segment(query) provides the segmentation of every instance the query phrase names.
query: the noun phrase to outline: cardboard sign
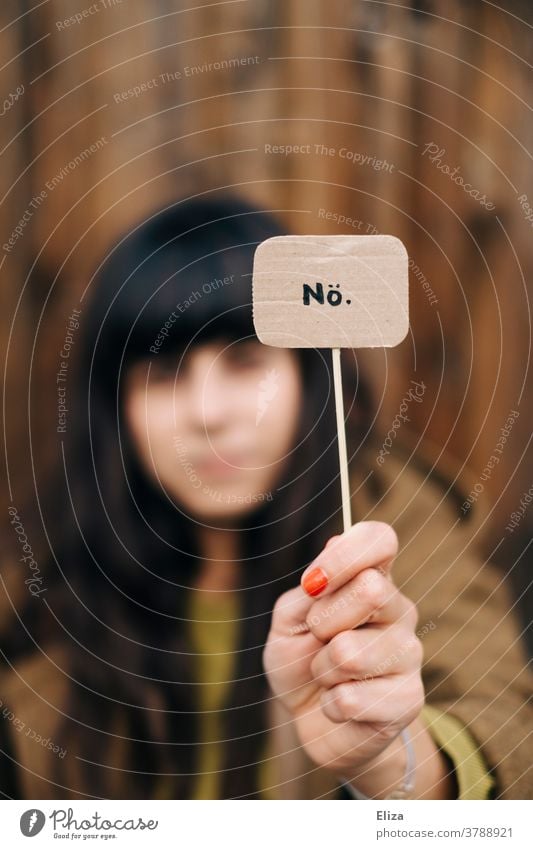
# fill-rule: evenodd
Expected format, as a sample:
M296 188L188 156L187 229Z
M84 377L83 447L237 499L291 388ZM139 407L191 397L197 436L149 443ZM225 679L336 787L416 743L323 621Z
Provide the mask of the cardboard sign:
M408 333L408 257L403 243L395 237L386 235L304 235L275 236L262 242L255 250L252 281L254 326L259 340L266 345L291 348L331 348L388 347L398 345Z

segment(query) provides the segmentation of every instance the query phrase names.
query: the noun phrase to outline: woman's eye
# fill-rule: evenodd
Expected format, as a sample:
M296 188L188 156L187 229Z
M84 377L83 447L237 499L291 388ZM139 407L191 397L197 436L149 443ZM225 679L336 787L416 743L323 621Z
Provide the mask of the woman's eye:
M243 368L255 368L260 366L264 363L263 355L256 344L243 344L233 346L228 352L228 362L232 365Z
M162 360L152 364L150 375L151 380L155 382L160 382L174 380L176 375L178 365L176 361L168 359L166 360Z

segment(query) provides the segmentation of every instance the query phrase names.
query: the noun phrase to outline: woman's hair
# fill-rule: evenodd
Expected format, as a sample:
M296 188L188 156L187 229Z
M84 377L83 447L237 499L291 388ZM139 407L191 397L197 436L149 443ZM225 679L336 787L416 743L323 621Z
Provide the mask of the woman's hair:
M145 472L134 450L124 419L123 398L124 374L138 360L170 358L176 365L188 344L221 337L241 341L254 336L251 297L251 273L255 248L262 240L285 232L274 215L226 194L215 199L179 200L134 227L112 248L91 280L80 318L76 371L69 375L69 412L64 463L43 512L53 557L49 569L47 637L52 633L68 651L71 688L58 741L79 766L74 777L57 758L55 782L59 799L69 790L105 797L138 798L154 796L157 775L166 774L174 798L188 798L197 768L196 668L186 637L188 594L200 565L195 524ZM304 390L296 444L271 500L260 504L239 522L241 622L233 682L219 717L223 724L224 756L220 777L223 797L253 797L257 790L258 764L267 729L266 708L270 695L261 660L274 602L280 594L298 583L302 570L325 544L340 513L340 489L330 350L296 349ZM344 371L349 441L354 447L364 440L372 413L368 390L349 358ZM113 770L113 752L126 745L126 773ZM121 742L111 736L120 728Z

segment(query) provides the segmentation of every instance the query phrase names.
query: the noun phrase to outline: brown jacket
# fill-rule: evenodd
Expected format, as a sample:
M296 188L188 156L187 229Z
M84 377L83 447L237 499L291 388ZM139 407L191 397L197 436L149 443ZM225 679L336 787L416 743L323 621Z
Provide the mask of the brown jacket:
M398 445L381 467L376 462L377 452L358 459L351 476L353 514L358 520L371 518L390 522L399 536L400 548L393 570L394 581L419 607L418 632L425 648L424 677L428 703L457 717L471 731L496 779L496 798L533 799L532 687L506 581L492 564L483 562L475 552L479 520L463 519L460 507L466 493L456 484L450 487L448 474L434 471L417 450L416 456ZM0 672L0 712L7 714L1 726L17 768L17 779L24 799L52 799L52 759L62 756L46 746L59 745L57 730L68 690L63 647L55 646L24 661L13 670ZM316 767L301 748L284 708L272 699L270 745L274 778L280 798L332 798L338 795L338 781L326 771ZM126 750L119 734L110 740L107 762L121 769ZM76 762L66 762L64 798L86 798L76 791ZM371 480L380 480L385 494L376 499ZM40 741L28 730L39 729Z

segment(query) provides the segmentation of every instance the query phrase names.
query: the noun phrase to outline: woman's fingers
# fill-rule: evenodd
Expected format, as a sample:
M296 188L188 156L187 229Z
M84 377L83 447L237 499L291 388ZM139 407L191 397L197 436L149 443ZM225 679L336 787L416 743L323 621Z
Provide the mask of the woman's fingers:
M334 592L353 578L360 572L370 567L379 568L385 572L389 571L398 549L398 539L392 527L386 523L373 521L363 521L355 524L346 532L331 541L307 568L302 575L301 584L305 591L313 597Z
M322 648L322 644L310 632L305 623L305 619L312 601L299 586L282 594L278 599L274 607L270 629L262 656L264 669L268 676L271 688L290 710L296 710L313 696L317 695L318 687L310 672L310 662L317 651Z
M344 631L336 635L316 654L311 663L311 672L316 682L325 689L352 680L363 680L408 672L421 666L423 655L422 645L414 633L402 624L387 627L369 626L350 631Z
M375 568L367 568L338 590L315 601L307 612L306 623L316 638L322 642L326 642L340 632L355 628L369 622L384 624L398 622L409 628L414 629L417 619L417 613L415 605L403 595L387 576Z
M322 692L320 700L322 711L332 722L341 723L349 721L379 723L393 723L404 726L408 724L418 715L424 704L424 690L419 669L406 674L361 681L345 682Z
M305 621L310 609L313 604L313 600L299 586L285 592L278 597L272 611L271 632L275 637L287 637L308 632L309 628L305 625Z

